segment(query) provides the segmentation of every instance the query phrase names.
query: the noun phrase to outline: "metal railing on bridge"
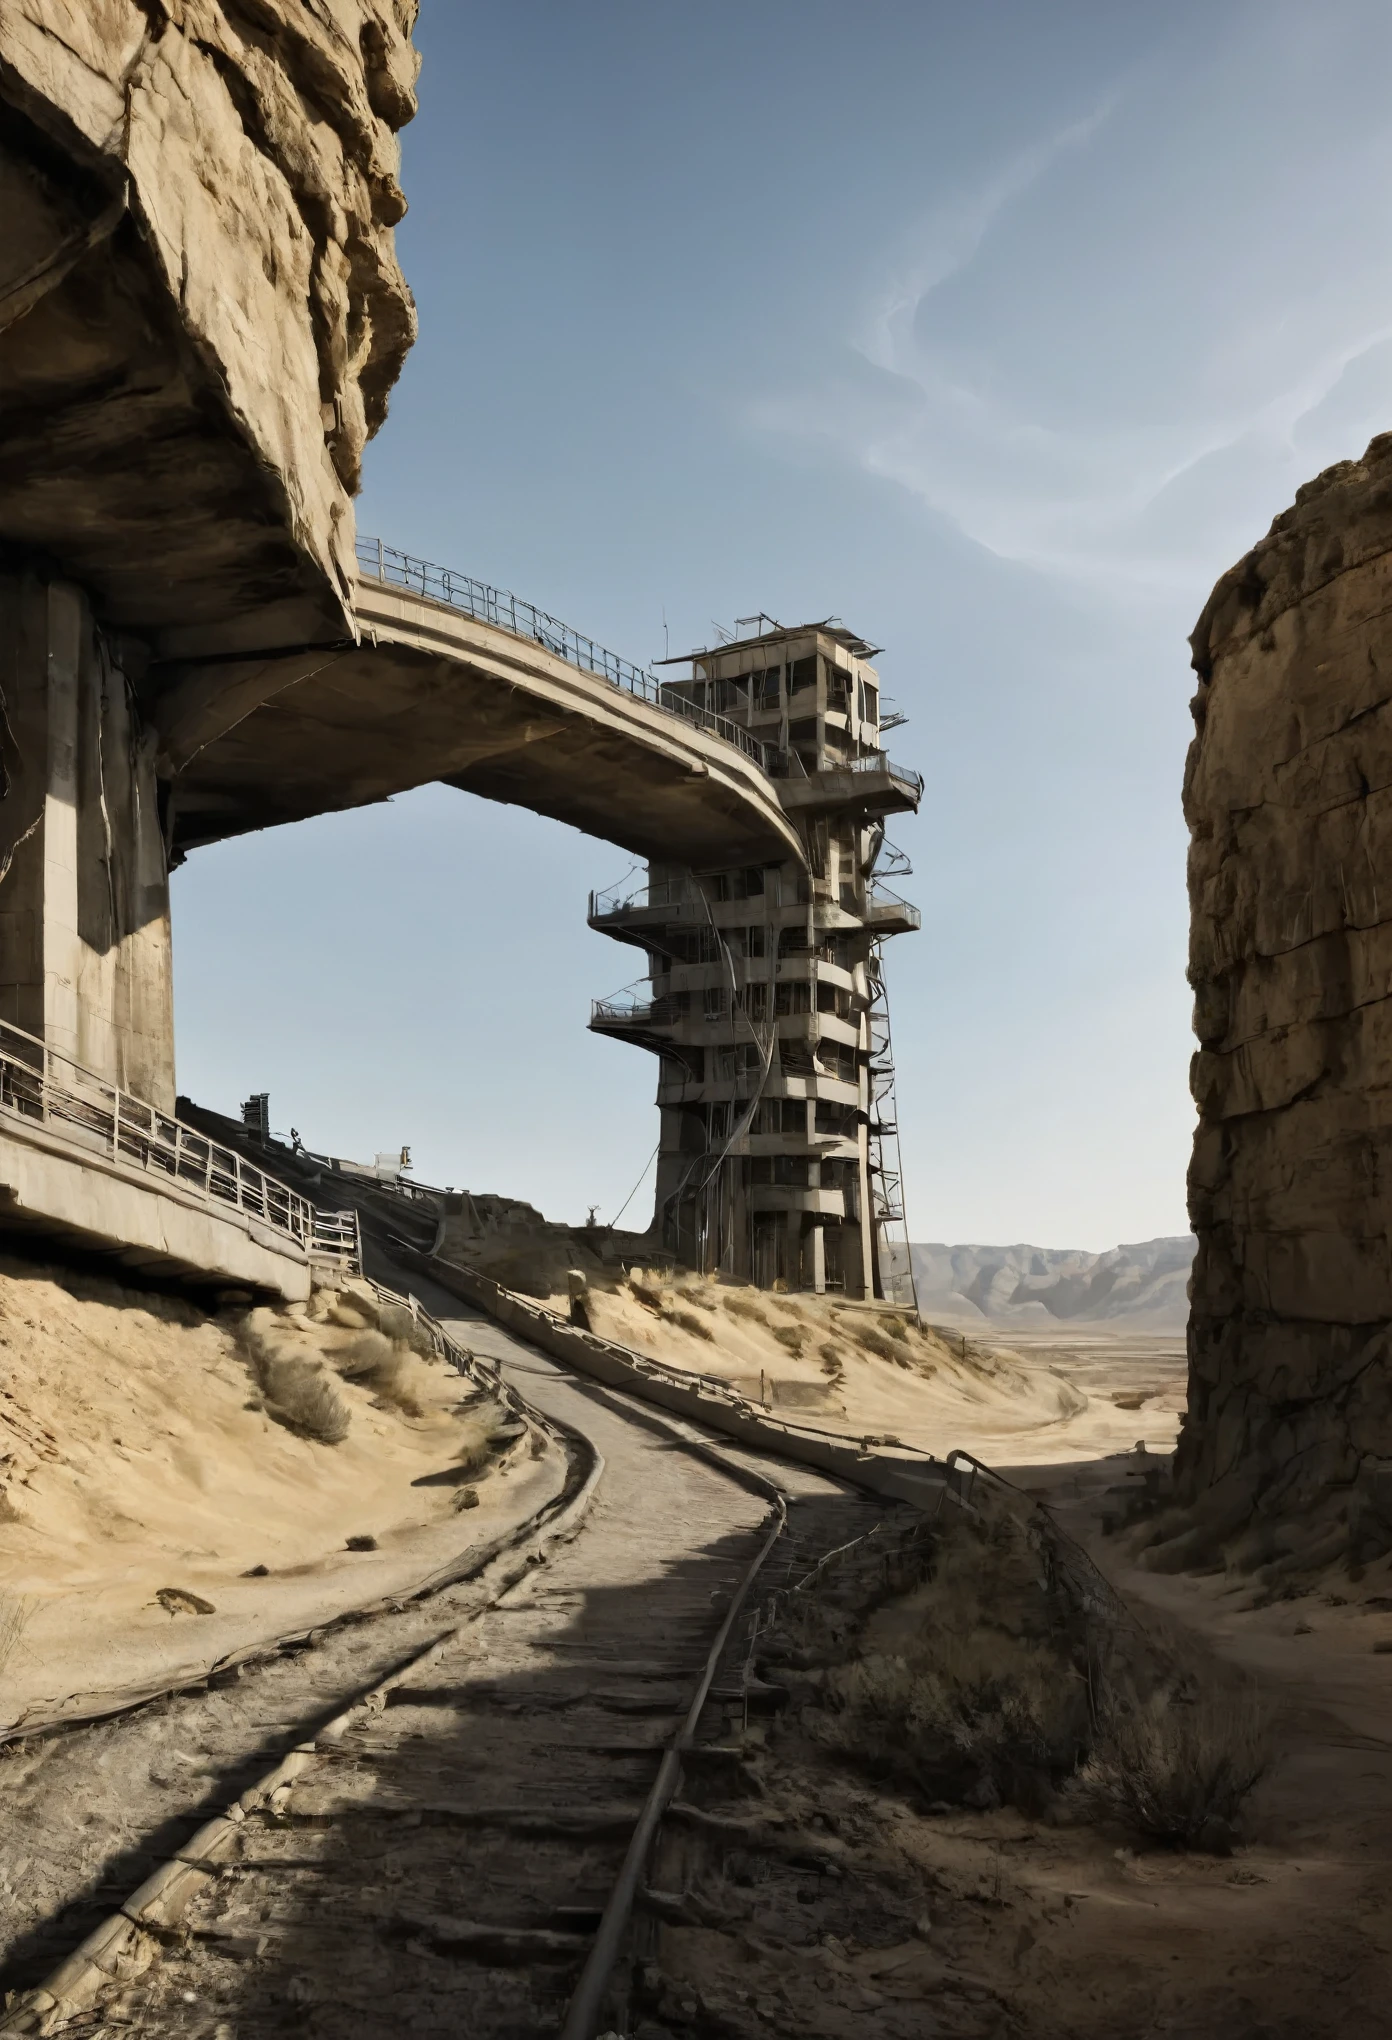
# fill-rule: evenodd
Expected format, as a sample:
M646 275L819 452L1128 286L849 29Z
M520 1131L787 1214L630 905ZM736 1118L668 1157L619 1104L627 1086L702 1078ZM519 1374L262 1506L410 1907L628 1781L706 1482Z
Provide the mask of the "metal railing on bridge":
M0 1112L40 1128L84 1154L113 1161L163 1183L174 1184L212 1208L231 1208L253 1218L298 1244L310 1259L332 1261L345 1272L356 1272L361 1262L356 1213L322 1211L284 1184L170 1114L136 1098L16 1026L0 1020Z
M577 668L597 675L652 706L730 742L762 768L765 747L738 724L681 698L653 675L608 650L532 604L460 572L426 562L375 539L360 535L355 543L359 574L389 587L399 587L458 610L473 618L534 642Z

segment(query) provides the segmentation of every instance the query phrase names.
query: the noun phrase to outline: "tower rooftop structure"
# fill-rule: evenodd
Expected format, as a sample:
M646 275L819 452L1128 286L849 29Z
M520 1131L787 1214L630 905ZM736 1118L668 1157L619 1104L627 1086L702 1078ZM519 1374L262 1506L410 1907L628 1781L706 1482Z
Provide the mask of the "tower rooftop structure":
M658 1055L660 1114L655 1243L683 1264L758 1284L893 1299L908 1267L882 944L921 925L917 910L876 882L888 816L917 811L923 780L883 751L880 686L872 646L834 617L787 627L761 617L761 629L662 663L686 671L662 684L671 705L727 718L753 738L804 856L710 868L650 863L645 885L591 898L590 925L645 951L646 978L592 1007L591 1030L646 1047Z

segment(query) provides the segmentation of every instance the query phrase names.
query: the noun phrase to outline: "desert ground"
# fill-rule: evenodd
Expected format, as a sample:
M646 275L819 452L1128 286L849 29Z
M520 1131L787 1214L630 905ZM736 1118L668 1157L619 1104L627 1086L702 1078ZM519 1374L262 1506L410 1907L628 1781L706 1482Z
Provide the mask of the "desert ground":
M1383 1899L1392 1862L1392 1570L1384 1560L1357 1577L1157 1572L1145 1562L1146 1493L1163 1483L1184 1399L1183 1339L1093 1326L923 1328L890 1311L635 1272L587 1296L594 1329L674 1365L733 1381L754 1402L828 1430L969 1450L998 1469L1084 1549L1196 1695L1258 1695L1268 1757L1234 1824L1182 1845L1115 1807L1083 1816L1064 1785L947 1798L883 1750L830 1734L816 1694L731 1727L743 1796L708 1809L717 1841L686 1863L695 1911L663 1925L640 2040L711 2034L1017 2040L1230 2040L1384 2033L1391 1942ZM557 1491L556 1456L502 1445L469 1474L476 1507L460 1512L460 1466L477 1461L479 1410L440 1366L365 1375L350 1356L373 1327L371 1300L346 1294L307 1313L204 1313L181 1301L114 1291L93 1278L0 1268L0 1330L10 1362L0 1393L6 1503L0 1526L0 1601L11 1623L1 1680L14 1790L44 1758L29 1729L100 1712L398 1594L527 1515ZM857 1645L865 1661L955 1649L953 1621L927 1587L889 1598ZM1017 1650L1018 1577L997 1587L985 1568L963 1633ZM289 1380L326 1382L346 1421L331 1443L285 1407Z
M110 1709L183 1683L279 1638L315 1629L355 1609L416 1587L544 1504L562 1483L561 1454L510 1435L481 1450L480 1407L459 1375L383 1338L369 1291L275 1313L236 1306L214 1316L181 1298L124 1289L106 1279L5 1261L0 1275L0 1731L12 1734Z
M1125 1519L1156 1475L1163 1481L1184 1405L1185 1347L1181 1335L1068 1325L1027 1329L976 1325L903 1341L906 1360L862 1349L808 1417L832 1429L890 1428L909 1441L966 1446L1020 1484L1091 1557L1146 1630L1176 1652L1195 1688L1258 1696L1271 1756L1233 1831L1212 1850L1145 1833L1127 1818L1076 1820L1066 1802L952 1807L825 1746L825 1717L796 1706L770 1724L752 1723L743 1746L758 1794L754 1840L713 1874L707 1895L740 1917L741 1926L688 1924L665 1934L660 2018L650 2032L687 2031L693 2005L720 2014L711 2031L918 2036L930 2004L936 2033L1069 2040L1184 2036L1184 2040L1284 2040L1384 2034L1392 1954L1385 1899L1392 1856L1392 1572L1385 1560L1356 1579L1281 1580L1215 1570L1203 1576L1153 1572ZM775 1298L758 1298L769 1329L744 1319L742 1345L685 1334L662 1317L691 1303L657 1296L649 1278L642 1301L599 1299L601 1325L662 1358L752 1380L757 1359L775 1407L784 1383L807 1385L812 1369L780 1365L774 1330L799 1320ZM825 1337L852 1353L857 1314L795 1298L811 1356Z

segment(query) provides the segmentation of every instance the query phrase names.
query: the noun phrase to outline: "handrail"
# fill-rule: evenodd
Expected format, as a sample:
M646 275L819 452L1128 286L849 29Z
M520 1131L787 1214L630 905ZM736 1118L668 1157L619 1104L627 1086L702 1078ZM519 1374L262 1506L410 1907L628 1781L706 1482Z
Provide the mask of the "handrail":
M479 1358L449 1334L439 1320L427 1312L412 1293L398 1292L370 1277L364 1276L364 1281L380 1302L406 1310L420 1329L424 1331L437 1355L461 1374L467 1375L477 1368Z
M921 910L889 889L873 883L867 890L866 907L866 920L872 920L878 911L900 911L913 928L921 929L922 921Z
M663 997L626 999L620 996L591 1000L590 1026L602 1022L636 1025L674 1025L684 1010L677 1002L676 995L669 994Z
M878 749L845 758L832 758L820 766L810 767L797 751L777 751L768 746L765 755L764 769L770 778L797 778L814 781L840 773L884 772L890 779L910 787L917 799L921 799L925 783L922 774L891 759L885 751Z
M675 1367L590 1331L582 1335L589 1346L618 1360L640 1378L694 1391L742 1411L756 1409L747 1396L726 1378ZM852 1446L862 1458L889 1448L904 1457L921 1460L927 1468L941 1469L944 1461L930 1449L888 1434L842 1434L758 1409L758 1415L773 1447L775 1434ZM465 1277L483 1293L478 1306L493 1314L497 1299L504 1299L515 1314L529 1318L536 1327L549 1324L572 1335L576 1328L549 1304L515 1293L474 1267L449 1262L437 1254L421 1256L438 1274L441 1268Z
M625 912L653 909L669 909L688 908L706 910L707 904L704 893L693 878L683 877L678 879L651 881L636 887L621 885L604 892L592 890L589 897L589 916L591 920Z
M764 746L737 723L688 702L654 676L510 592L493 587L463 573L426 562L369 536L356 538L356 555L360 574L383 585L401 587L452 607L480 621L530 640L574 666L597 675L664 712L674 715L733 744L763 769Z
M893 760L882 750L875 750L840 762L830 769L857 772L883 771L891 778L909 786L921 797L925 782L922 774Z
M360 1265L355 1216L350 1230L338 1212L322 1212L289 1187L175 1117L129 1094L12 1023L0 1020L0 1112L31 1122L89 1156L96 1154L146 1175L165 1178L210 1207L231 1206L295 1241L308 1256Z

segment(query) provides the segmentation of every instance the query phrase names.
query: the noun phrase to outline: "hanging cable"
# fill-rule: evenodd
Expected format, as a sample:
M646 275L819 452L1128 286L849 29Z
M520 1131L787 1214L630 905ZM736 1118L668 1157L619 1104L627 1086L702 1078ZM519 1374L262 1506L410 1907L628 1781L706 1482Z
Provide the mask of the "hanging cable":
M661 1138L645 1163L642 1172L613 1220L608 1222L609 1231L614 1229L639 1189L659 1151Z

